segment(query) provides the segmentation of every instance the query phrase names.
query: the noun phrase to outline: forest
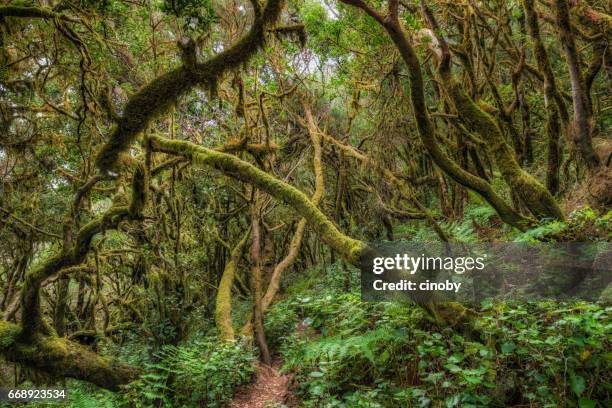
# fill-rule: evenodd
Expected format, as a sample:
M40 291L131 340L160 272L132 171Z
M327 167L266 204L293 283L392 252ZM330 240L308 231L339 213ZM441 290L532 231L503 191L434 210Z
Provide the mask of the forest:
M26 405L36 407L384 408L389 407L563 407L602 408L612 406L612 154L612 5L604 0L3 0L0 4L0 370L1 408L24 405L3 397L8 390L65 389L68 395L57 400L35 399ZM417 244L464 245L590 243L605 249L592 262L607 273L608 285L597 298L458 301L371 301L364 296L362 261L382 245Z

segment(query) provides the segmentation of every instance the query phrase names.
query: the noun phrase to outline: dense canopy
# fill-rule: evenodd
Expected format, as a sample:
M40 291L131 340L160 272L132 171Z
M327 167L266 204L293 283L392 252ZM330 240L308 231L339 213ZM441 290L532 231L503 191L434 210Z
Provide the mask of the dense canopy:
M103 395L115 406L221 406L252 376L255 354L265 365L280 358L303 385L292 390L304 406L546 406L604 404L610 401L609 310L603 304L474 306L430 301L392 311L359 302L355 268L374 241L610 241L612 194L612 7L608 1L590 0L336 0L276 0L241 2L230 0L9 0L0 5L0 295L0 385L51 384L74 378L83 399L98 392L87 383L120 393ZM453 359L449 384L428 377L437 373L428 347L443 342ZM351 363L347 351L383 344L414 361L379 361L381 349ZM546 358L551 341L568 345L564 372ZM476 345L484 368L469 366L464 341ZM523 340L528 353L512 362L504 360ZM566 313L577 326L558 328L555 316ZM332 343L351 344L358 332L362 342L342 353ZM492 371L509 379L502 385L484 374ZM332 378L333 367L343 367L337 378L355 376L351 382ZM568 338L584 328L580 348ZM379 322L393 321L392 330L377 332ZM515 323L502 330L494 315ZM360 374L359 364L374 367ZM349 322L346 313L361 316Z

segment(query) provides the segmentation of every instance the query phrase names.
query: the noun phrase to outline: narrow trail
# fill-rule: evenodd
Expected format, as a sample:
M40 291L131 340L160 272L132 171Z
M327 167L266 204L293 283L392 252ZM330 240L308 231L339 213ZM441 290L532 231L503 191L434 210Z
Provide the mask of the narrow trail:
M279 371L281 365L278 361L269 366L259 363L257 367L256 379L254 383L248 385L239 390L228 408L267 408L276 407L281 405L292 406L292 402L293 396L289 388L290 382L290 376L280 374Z

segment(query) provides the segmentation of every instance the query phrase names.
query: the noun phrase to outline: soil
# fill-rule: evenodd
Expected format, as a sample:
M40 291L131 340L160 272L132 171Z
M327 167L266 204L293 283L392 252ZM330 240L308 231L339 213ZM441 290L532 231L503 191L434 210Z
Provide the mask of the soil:
M256 377L256 381L238 390L234 399L230 404L228 408L265 408L292 407L295 403L295 399L290 390L291 376L286 374L281 374L279 371L281 364L277 360L270 367L258 362Z

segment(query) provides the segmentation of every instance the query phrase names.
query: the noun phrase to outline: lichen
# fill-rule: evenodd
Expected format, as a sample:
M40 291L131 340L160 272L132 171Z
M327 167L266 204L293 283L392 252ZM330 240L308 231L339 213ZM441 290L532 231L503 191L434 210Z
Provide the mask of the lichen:
M115 172L120 155L128 149L138 136L148 125L153 119L166 112L177 102L180 97L196 86L205 86L210 90L214 90L219 79L226 72L249 60L261 48L265 41L265 32L267 27L276 22L283 4L283 0L269 0L262 13L256 9L256 17L249 32L233 46L202 63L198 63L193 67L189 68L182 66L160 76L149 83L130 98L125 107L122 115L109 140L101 149L96 159L96 166L104 172Z
M194 165L211 167L221 171L229 176L253 185L257 187L279 200L290 206L301 216L307 219L309 223L325 242L338 252L350 263L357 265L360 253L367 246L364 242L351 238L339 231L332 221L302 192L289 184L272 176L250 164L234 156L202 147L186 141L171 140L158 136L152 136L151 139L153 148L160 151L191 158Z
M215 322L218 333L218 337L223 341L227 342L231 342L235 341L234 332L232 324L232 310L231 293L234 281L236 268L244 247L249 236L249 230L231 251L230 258L225 267L219 283L216 297L215 310Z

